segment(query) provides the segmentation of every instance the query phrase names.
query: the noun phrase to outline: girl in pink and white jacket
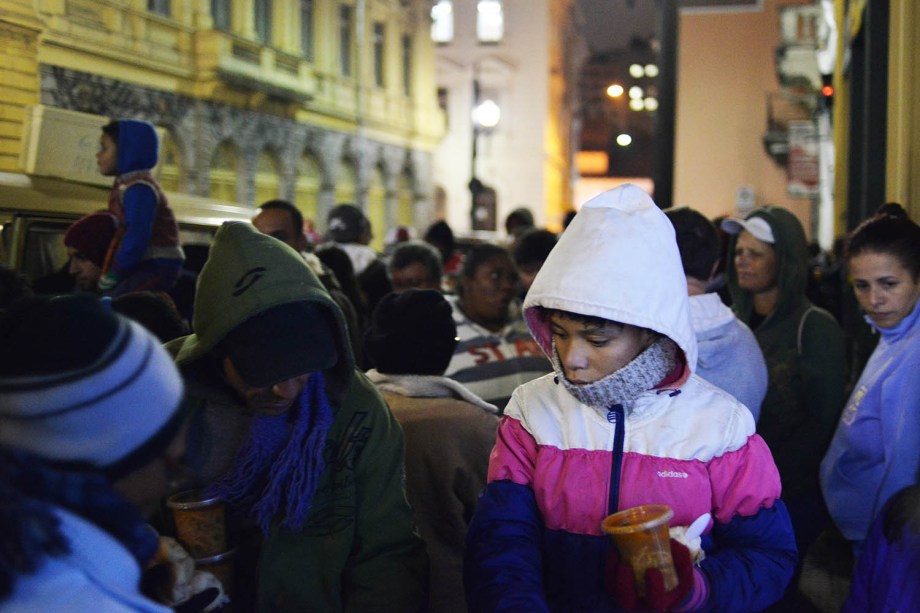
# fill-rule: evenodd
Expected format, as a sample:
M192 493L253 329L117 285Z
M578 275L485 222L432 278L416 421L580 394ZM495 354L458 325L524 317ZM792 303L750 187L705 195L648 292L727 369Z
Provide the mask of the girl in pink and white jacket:
M797 555L791 525L780 495L780 479L768 447L756 433L751 413L730 395L693 374L697 349L689 314L686 283L671 224L650 198L636 186L627 185L604 193L584 205L547 259L524 301L525 316L531 333L554 364L554 373L518 387L505 411L490 460L488 484L481 497L468 534L465 581L469 610L587 611L654 610L759 611L780 598L791 576ZM600 525L606 515L642 504L667 504L674 510L671 527L685 526L710 513L695 564L686 547L671 540L680 583L666 591L649 570L647 595L640 598Z

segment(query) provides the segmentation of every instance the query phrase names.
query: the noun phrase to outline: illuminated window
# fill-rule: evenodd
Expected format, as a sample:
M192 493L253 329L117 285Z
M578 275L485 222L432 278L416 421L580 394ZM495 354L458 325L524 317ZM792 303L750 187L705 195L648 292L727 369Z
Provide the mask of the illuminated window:
M413 54L412 39L409 35L403 35L401 42L402 64L403 92L405 96L411 96L412 90L412 73L413 69L412 54Z
M351 6L345 5L340 5L339 12L339 43L340 69L341 75L347 77L352 75L352 10Z
M255 28L257 36L261 42L267 45L271 43L272 39L272 29L271 25L272 17L272 0L254 0L254 16Z
M222 30L230 30L231 26L231 0L211 0L211 11L214 28Z
M439 43L450 43L453 39L453 21L454 17L453 12L453 4L451 0L438 0L433 6L431 10L431 18L432 22L431 31L431 37L434 42Z
M373 57L374 83L376 87L384 87L384 70L385 60L384 56L385 50L385 28L383 24L376 21L373 25Z
M503 38L504 29L503 8L501 0L478 0L477 5L477 37L480 42L489 43L495 43L500 42Z
M301 0L300 5L301 9L300 14L301 19L300 24L300 39L302 55L307 60L312 62L314 58L314 0Z

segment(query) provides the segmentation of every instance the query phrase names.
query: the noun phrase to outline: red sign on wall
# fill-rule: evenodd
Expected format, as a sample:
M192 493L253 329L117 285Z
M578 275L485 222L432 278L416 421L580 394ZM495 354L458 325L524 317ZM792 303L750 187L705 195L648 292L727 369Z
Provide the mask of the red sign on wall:
M811 121L790 121L788 125L788 138L787 191L791 197L813 197L818 194L819 182L819 174L818 137L816 125Z

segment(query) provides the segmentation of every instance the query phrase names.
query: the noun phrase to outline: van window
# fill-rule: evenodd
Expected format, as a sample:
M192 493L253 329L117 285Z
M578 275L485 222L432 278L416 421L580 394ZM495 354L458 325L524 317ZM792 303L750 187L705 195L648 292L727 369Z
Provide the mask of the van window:
M37 217L28 216L15 214L0 214L0 225L2 225L2 245L0 249L1 263L18 271L32 280L38 279L59 269L67 263L68 257L63 242L63 236L69 226L74 220L67 216L56 216L52 215Z
M38 279L57 270L67 262L68 258L66 248L63 242L63 237L70 223L48 221L35 221L29 223L25 238L22 263L20 270L31 279Z

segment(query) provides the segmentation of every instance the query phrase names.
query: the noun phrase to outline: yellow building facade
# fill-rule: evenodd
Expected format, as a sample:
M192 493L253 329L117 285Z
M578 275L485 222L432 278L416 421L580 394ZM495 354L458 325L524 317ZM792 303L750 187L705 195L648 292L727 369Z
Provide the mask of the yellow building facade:
M577 174L572 164L578 145L578 83L580 67L588 53L579 6L574 0L517 0L498 3L485 0L442 0L435 5L449 15L450 36L439 42L437 53L437 78L448 115L448 129L434 156L435 184L443 200L443 217L455 231L483 230L504 233L503 220L515 209L523 207L533 212L537 226L561 230L564 213L573 207L573 184ZM494 125L478 125L473 111L486 101L497 114ZM495 36L483 17L500 7L500 33ZM488 196L475 198L469 187L474 178L488 188Z
M27 185L49 178L84 185L107 185L112 180L98 176L93 158L100 127L111 118L140 118L159 127L162 140L159 177L168 193L201 200L238 218L265 200L280 198L292 201L322 230L328 209L345 199L365 208L379 238L396 222L423 228L432 219L430 157L444 130L444 115L438 106L428 2L421 0L0 0L0 183ZM28 206L5 196L0 208ZM105 205L105 199L86 203L86 212ZM71 213L71 202L60 205Z
M920 6L913 0L890 0L887 4L887 85L884 128L885 132L884 150L870 150L865 155L884 160L884 201L901 203L913 220L920 220L920 114L917 110L917 101L920 94ZM834 0L837 22L845 25L839 28L837 41L838 49L834 84L839 104L835 106L835 140L837 151L835 192L840 195L836 209L837 228L842 232L847 229L848 210L856 205L865 217L871 216L882 202L860 203L851 201L849 183L852 179L849 172L849 150L863 144L849 140L851 122L861 120L852 118L853 101L851 96L852 84L846 61L856 40L866 28L866 14L871 0Z

